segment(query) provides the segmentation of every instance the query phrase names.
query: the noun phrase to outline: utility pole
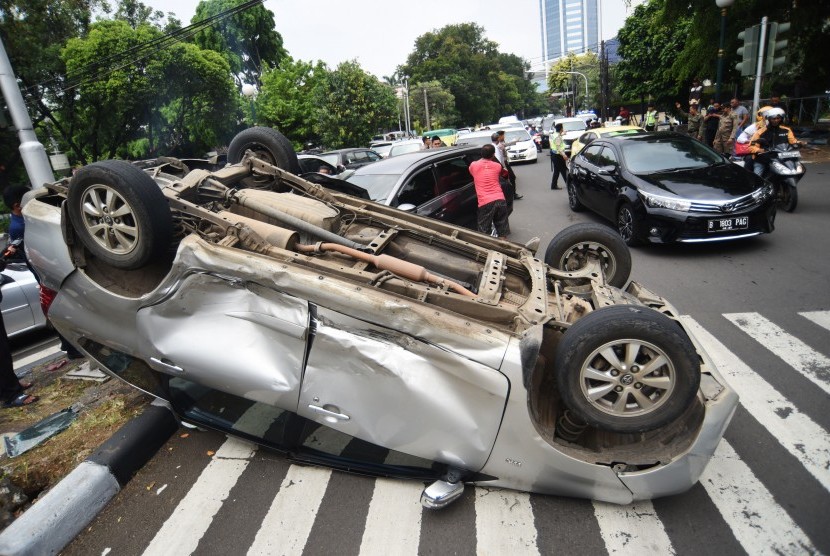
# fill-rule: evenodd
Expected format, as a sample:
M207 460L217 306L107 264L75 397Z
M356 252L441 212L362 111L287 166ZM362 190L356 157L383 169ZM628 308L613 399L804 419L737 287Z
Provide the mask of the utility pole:
M9 59L6 53L2 40L0 40L0 89L8 107L13 123L18 132L20 143L19 151L31 183L34 189L43 187L45 183L50 183L54 181L54 176L44 147L38 140L33 128L31 119L28 113Z
M600 76L601 102L600 119L603 125L607 118L607 73L606 56L605 41L603 40L600 44Z
M426 124L426 130L430 130L431 128L430 118L428 104L427 89L425 85L423 89L424 99L425 114Z

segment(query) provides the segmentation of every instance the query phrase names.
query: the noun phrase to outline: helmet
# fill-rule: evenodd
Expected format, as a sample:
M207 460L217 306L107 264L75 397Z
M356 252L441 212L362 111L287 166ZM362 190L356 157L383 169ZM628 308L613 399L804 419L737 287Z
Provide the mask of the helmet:
M760 119L764 118L767 111L771 110L774 107L766 105L758 109L757 113L757 117Z
M766 111L764 116L768 123L770 119L778 117L783 119L785 113L783 109L775 107L770 109Z

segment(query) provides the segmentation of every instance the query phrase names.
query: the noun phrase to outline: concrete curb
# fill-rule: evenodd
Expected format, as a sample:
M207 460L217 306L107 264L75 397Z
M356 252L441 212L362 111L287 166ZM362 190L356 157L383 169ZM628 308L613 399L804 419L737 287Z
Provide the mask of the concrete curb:
M106 442L0 534L0 556L35 556L57 554L82 531L131 478L133 474L151 459L158 450L178 428L179 424L166 402L155 400L145 411L127 423Z

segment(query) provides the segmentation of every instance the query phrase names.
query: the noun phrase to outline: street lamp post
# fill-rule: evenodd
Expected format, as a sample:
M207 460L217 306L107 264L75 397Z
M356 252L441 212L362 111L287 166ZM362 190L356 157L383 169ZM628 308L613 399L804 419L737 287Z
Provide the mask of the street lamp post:
M733 4L735 0L716 0L716 4L721 10L721 20L719 46L717 57L717 72L715 98L715 102L720 102L720 97L723 75L724 42L726 22L727 8Z
M588 98L588 81L586 76L582 73L574 71L560 71L560 73L580 75L585 81L585 101L587 104ZM574 106L574 112L576 112L576 106Z

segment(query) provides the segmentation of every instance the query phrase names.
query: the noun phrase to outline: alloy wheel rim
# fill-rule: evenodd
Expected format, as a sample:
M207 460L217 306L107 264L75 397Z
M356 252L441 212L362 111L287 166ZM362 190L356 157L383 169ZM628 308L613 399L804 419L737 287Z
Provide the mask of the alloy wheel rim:
M140 239L140 230L131 206L124 197L111 187L104 184L96 184L86 189L82 196L82 214L85 228L96 243L111 253L123 255L131 252L136 249Z
M627 206L620 209L618 217L618 230L623 240L628 241L633 237L633 216Z
M593 351L583 363L579 375L581 392L590 405L601 412L618 417L637 417L655 412L666 403L675 390L677 373L671 360L664 351L651 343L634 339L622 339L606 343Z

